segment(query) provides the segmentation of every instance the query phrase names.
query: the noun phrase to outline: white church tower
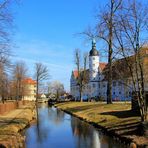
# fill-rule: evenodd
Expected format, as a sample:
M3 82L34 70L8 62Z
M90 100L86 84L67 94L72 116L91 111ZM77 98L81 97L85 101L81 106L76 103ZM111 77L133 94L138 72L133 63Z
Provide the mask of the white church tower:
M99 53L96 49L96 42L94 38L92 41L92 48L89 53L89 68L90 72L89 70L90 76L90 81L96 81L98 79L98 75L99 69L98 70L99 64Z

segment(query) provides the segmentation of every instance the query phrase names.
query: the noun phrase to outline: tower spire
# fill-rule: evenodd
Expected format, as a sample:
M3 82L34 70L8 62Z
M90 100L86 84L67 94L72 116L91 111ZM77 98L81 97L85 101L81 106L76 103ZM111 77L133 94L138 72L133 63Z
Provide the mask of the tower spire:
M94 37L92 40L92 47L96 47L96 41Z
M89 55L92 56L98 56L99 54L96 48L96 42L94 37L92 40L92 48Z

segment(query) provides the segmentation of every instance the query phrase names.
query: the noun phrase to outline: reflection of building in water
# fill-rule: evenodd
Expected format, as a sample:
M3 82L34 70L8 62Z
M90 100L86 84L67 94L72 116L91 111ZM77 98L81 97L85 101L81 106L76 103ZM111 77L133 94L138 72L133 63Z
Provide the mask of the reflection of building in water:
M76 118L72 118L71 121L71 125L73 133L73 136L74 134L76 141L76 145L77 143L76 147L81 148L99 148L99 138L98 138L99 136L97 138L97 133L98 132L94 133L94 128L88 124ZM98 140L98 143L97 141Z
M99 133L95 131L93 133L93 142L94 148L101 148L100 140Z
M76 147L79 148L109 148L111 147L120 148L121 146L115 143L115 141L111 138L105 135L101 132L97 131L94 127L85 122L82 121L76 118L72 117L71 120L71 125L72 131L76 141L75 144L76 142Z

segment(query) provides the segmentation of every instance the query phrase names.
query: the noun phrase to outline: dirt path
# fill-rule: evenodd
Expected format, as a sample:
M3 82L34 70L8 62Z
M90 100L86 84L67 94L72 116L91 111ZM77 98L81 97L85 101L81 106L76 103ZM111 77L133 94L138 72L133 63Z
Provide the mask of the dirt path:
M2 145L6 147L24 147L23 145L24 137L18 132L22 130L27 126L28 126L33 119L35 114L34 113L34 104L32 103L30 103L26 105L12 111L4 115L1 115L0 118L0 146Z

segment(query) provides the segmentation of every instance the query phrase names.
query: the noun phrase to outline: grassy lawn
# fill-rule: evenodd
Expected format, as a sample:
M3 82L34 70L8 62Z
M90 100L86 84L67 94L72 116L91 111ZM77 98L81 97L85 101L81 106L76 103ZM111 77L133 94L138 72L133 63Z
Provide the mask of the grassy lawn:
M121 102L110 104L109 105L105 103L101 102L68 102L66 103L62 103L56 104L57 107L63 110L69 111L70 112L75 115L84 119L87 121L96 123L104 127L109 131L111 130L115 130L116 132L117 133L121 135L128 135L137 131L137 126L138 126L140 121L140 117L133 112L131 110L131 104L127 102Z

